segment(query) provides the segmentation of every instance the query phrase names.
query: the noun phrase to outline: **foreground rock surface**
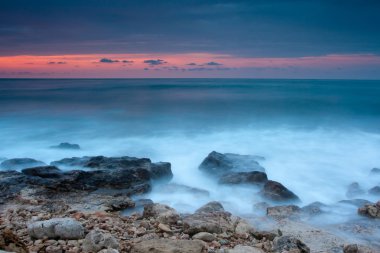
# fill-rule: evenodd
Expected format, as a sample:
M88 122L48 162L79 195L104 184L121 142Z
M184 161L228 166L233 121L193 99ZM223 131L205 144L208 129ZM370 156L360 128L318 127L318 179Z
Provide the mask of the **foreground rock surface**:
M149 240L138 243L133 246L131 252L138 253L180 253L178 252L185 253L206 253L207 249L205 245L200 241L194 240L193 241L187 240L182 240L160 239L156 239L152 240Z
M37 239L42 239L46 238L53 239L80 239L84 237L84 229L82 224L73 219L69 218L55 218L48 220L35 222L28 225L28 232L31 237Z

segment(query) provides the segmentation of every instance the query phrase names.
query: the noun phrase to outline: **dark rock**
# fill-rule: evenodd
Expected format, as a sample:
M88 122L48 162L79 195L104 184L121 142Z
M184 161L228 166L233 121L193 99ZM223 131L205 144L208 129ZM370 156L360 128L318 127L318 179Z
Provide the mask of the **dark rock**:
M40 166L42 167L37 167L24 169L23 168L22 173L29 176L35 176L43 178L57 178L62 176L62 171L56 167L54 166Z
M59 149L74 150L79 150L80 148L81 147L77 144L73 144L65 142L64 143L60 143L60 144L55 146L51 146L50 148Z
M214 176L220 176L228 172L240 172L259 171L263 172L266 170L256 161L264 158L262 158L257 156L245 155L232 154L228 153L223 154L213 151L206 157L200 165L199 168L201 171L205 172Z
M171 183L168 184L161 185L153 190L155 190L155 192L166 193L164 194L176 193L174 194L181 193L187 193L195 195L200 197L205 196L203 197L207 197L211 194L206 190L179 184Z
M86 157L78 158L80 157L67 158L57 161L52 162L51 165L57 166L70 167L79 167L96 169L101 170L117 170L128 169L128 170L137 168L144 169L148 171L151 179L164 181L168 181L172 179L173 175L171 169L171 164L166 162L152 163L150 159L146 158L138 158L123 156L125 157L108 157L100 156L90 157L84 156Z
M314 202L301 208L301 212L309 216L314 216L324 213L323 208L327 207L328 206L320 202Z
M380 175L380 168L373 168L370 172L370 174L375 175Z
M252 234L253 237L258 240L263 240L261 239L265 238L269 240L272 241L278 236L280 235L277 234L272 232L266 231L254 231Z
M291 236L279 236L281 237L276 237L274 240L274 248L276 252L284 252L284 251L288 252L292 252L309 253L310 251L309 247L308 247L302 242L296 238Z
M360 186L357 182L354 182L349 185L347 190L346 195L349 198L354 198L358 196L363 195L365 192Z
M380 196L380 186L376 186L372 188L370 189L369 189L368 193L372 195L375 195Z
M359 214L365 216L372 218L380 218L380 201L375 204L367 204L364 206L359 208L358 211Z
M348 244L350 245L345 245L343 249L343 252L346 253L358 253L359 251L357 244Z
M1 168L9 170L19 170L27 168L42 166L45 166L46 164L44 162L29 158L12 158L14 159L10 159L3 161L0 165Z
M263 188L260 193L263 197L269 200L271 200L275 202L300 202L300 201L299 197L280 183L275 181L268 180L265 184Z
M301 208L297 206L293 205L286 205L284 206L280 206L268 207L267 210L267 216L269 216L277 219L290 218L299 218L301 212Z
M228 173L220 177L219 182L221 184L242 184L257 185L261 185L267 182L268 180L267 176L265 172L255 171L251 171L253 172L234 172Z
M352 205L358 207L359 207L369 204L373 204L373 203L367 200L363 199L353 199L349 200L342 200L337 203Z
M221 203L216 201L213 201L206 204L195 211L195 213L204 213L219 212L223 212L224 210L224 208Z

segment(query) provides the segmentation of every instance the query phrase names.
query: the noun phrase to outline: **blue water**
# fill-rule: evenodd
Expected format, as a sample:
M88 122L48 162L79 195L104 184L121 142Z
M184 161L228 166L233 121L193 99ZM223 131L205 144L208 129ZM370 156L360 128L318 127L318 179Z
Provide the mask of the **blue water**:
M69 80L47 79L40 80L20 79L16 80L2 79L0 83L0 157L33 157L47 162L64 157L87 155L127 155L151 158L156 161L172 161L176 182L209 189L215 198L226 198L218 193L218 187L202 177L197 170L197 166L207 154L213 150L265 156L264 166L270 178L281 181L308 203L316 200L331 203L345 198L346 185L357 180L367 189L380 182L368 176L371 167L380 167L380 81L342 80L268 80L234 79L78 79ZM66 141L79 144L84 148L80 151L66 151L52 150L47 147ZM182 200L173 198L171 202L178 204ZM249 208L243 203L241 209ZM369 200L373 197L363 196Z

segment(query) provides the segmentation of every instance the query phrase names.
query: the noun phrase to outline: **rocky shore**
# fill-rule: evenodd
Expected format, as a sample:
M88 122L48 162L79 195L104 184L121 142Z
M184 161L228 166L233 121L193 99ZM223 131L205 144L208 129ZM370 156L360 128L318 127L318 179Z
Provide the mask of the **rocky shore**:
M173 176L170 163L166 162L153 163L150 159L129 157L95 157L67 158L47 164L30 158L14 159L6 159L1 163L0 180L0 251L17 252L38 252L57 253L98 252L175 253L179 252L190 253L214 252L219 253L260 253L271 252L275 253L342 252L346 253L365 252L380 252L380 245L375 242L365 240L366 236L380 232L380 203L352 199L332 206L317 202L302 207L300 198L281 183L269 179L260 163L263 157L232 154L222 154L214 151L207 156L198 168L207 176L211 177L221 185L233 187L239 185L255 188L263 201L254 205L252 215L240 217L227 211L221 202L211 201L191 213L181 213L167 205L144 199L142 194L150 192L153 185L158 186L161 190L170 192L183 191L199 196L210 196L206 190L170 182ZM358 221L337 225L331 230L325 230L314 226L312 222L315 217L321 217L340 205L356 206ZM355 230L350 240L330 231L346 231ZM355 197L359 186L355 185L348 188L349 196Z

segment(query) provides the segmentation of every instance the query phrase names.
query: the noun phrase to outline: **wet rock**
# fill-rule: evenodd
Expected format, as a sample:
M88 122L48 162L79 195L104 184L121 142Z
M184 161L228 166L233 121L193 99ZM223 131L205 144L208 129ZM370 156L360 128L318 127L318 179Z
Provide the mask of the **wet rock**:
M273 242L274 242L274 251L277 252L281 252L279 253L286 251L297 253L309 253L310 251L309 247L308 247L302 242L296 238L291 236L279 236L281 237L276 237Z
M92 230L86 236L83 242L82 249L83 247L84 252L97 252L104 249L114 249L118 250L119 248L119 244L116 238L109 233L105 233L98 230Z
M363 195L365 192L360 186L357 182L354 182L349 185L347 190L346 195L349 198L354 198L358 196Z
M290 218L299 218L301 212L301 208L295 205L287 205L283 206L279 206L269 207L267 209L267 216L272 217L277 219Z
M327 207L328 206L320 202L314 202L301 208L301 212L306 215L310 216L314 216L324 213L323 208Z
M28 168L22 170L22 173L29 176L35 176L43 178L57 178L62 176L62 171L56 167L54 166L42 166L38 167Z
M148 240L142 241L133 245L131 251L135 253L180 253L178 252L185 253L203 253L207 252L206 245L198 240L182 240L160 239L154 239L152 240Z
M224 210L224 209L223 205L219 202L215 201L213 201L206 204L195 211L195 213L202 213L219 212L223 212Z
M172 224L177 223L178 219L179 219L179 215L176 210L166 205L155 203L157 204L146 205L144 208L143 217L146 218L151 218L149 217L155 218L158 222L166 224Z
M180 184L172 183L167 184L161 185L153 190L155 190L155 192L166 193L164 194L176 193L174 194L181 193L188 193L196 196L203 197L207 197L211 194L206 190L197 188L184 185Z
M82 148L79 147L81 146L77 144L73 144L66 142L62 142L64 143L59 143L61 144L54 146L49 147L55 149L74 150L78 150Z
M375 204L367 204L364 206L358 209L358 213L361 215L366 216L372 218L380 218L380 201Z
M251 224L247 221L243 219L239 219L235 227L235 232L238 236L242 237L242 236L247 238L249 235L255 232L255 230Z
M188 215L183 218L183 228L185 233L192 235L201 232L215 233L218 234L225 232L234 232L234 223L231 219L231 214L227 212L197 212L193 214Z
M234 172L228 173L220 177L219 181L219 184L240 184L257 185L261 185L267 182L268 180L267 176L265 172L255 171L251 171L253 172Z
M380 175L380 168L373 168L370 172L371 175Z
M192 239L196 239L201 240L207 242L211 242L215 240L216 240L216 238L213 234L206 232L200 232L192 236Z
M268 180L265 184L263 188L260 193L263 197L269 200L276 202L300 202L300 201L299 197L289 190L279 182Z
M240 172L259 171L263 172L266 170L256 161L264 158L262 158L257 156L245 155L232 154L228 153L223 154L213 151L203 160L199 167L200 170L214 176L220 176L228 172L233 172L231 171Z
M345 245L343 249L343 252L346 253L358 253L359 251L357 244L348 244L350 245Z
M218 251L221 253L265 253L265 251L259 248L248 246L241 245L237 245L232 249L225 249Z
M42 166L45 166L46 164L44 162L29 158L12 158L14 159L9 159L4 161L0 164L0 168L6 169L9 170L19 170L27 168Z
M369 189L368 193L372 195L375 195L380 196L380 186L376 186L372 188L370 189Z
M28 225L28 233L32 238L37 239L42 239L46 237L53 239L80 239L84 237L84 229L82 225L77 221L73 219L69 218L53 218L53 219L41 221L33 222Z

